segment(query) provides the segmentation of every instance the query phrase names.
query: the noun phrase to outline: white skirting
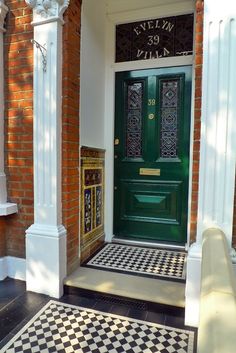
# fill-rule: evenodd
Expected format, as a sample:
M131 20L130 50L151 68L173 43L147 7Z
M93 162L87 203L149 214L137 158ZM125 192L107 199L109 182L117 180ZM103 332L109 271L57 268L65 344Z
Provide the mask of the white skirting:
M8 277L25 281L26 279L26 260L24 259L10 256L0 257L0 280L4 280L7 276Z

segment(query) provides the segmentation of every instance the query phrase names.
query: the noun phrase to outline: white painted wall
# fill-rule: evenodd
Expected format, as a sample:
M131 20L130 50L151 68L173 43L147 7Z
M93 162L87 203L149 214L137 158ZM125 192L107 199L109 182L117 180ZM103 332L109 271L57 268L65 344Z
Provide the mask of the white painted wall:
M104 120L105 98L105 23L106 25L105 17L106 9L104 0L99 0L99 7L98 4L98 0L84 0L82 6L81 35L81 84L80 107L81 126L80 133L80 144L86 146L100 148L104 148Z
M184 2L192 3L195 1L193 0L182 0L184 1L178 0L127 0L107 0L107 13L117 13L121 12L137 10L166 5Z
M0 257L0 281L4 280L7 276L11 278L25 281L26 279L26 260L21 258L20 258L8 256L4 257Z

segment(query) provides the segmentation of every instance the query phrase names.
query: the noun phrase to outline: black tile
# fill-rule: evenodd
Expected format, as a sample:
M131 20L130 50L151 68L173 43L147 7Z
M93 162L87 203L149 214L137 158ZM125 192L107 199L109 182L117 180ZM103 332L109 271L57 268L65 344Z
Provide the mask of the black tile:
M85 307L89 308L93 308L95 306L96 302L97 301L93 298L87 298L84 296L69 295L65 295L59 299L61 300L59 301L73 305Z
M184 324L184 317L177 316L165 315L165 319L164 324L167 326L179 328L184 328L182 329L186 328Z
M110 311L112 314L124 316L128 316L129 308L128 306L123 305L113 304L111 307L111 311Z
M0 342L0 349L8 343L6 342L9 342L14 336L14 334L10 333L4 337Z
M134 308L130 308L128 314L128 316L134 319L141 320L145 321L147 316L147 311L143 310L141 310Z
M13 298L21 294L26 291L26 286L24 281L9 279L11 278L7 278L0 282L0 302L1 304L1 299L6 298Z
M112 304L109 303L105 301L97 301L94 307L95 310L111 313L112 308Z
M13 301L0 311L0 341L7 335L15 329L18 331L22 326L25 320L29 321L28 320L37 313L37 312L49 299L47 296L35 293L28 292L27 294L26 292L20 296L16 297Z
M147 321L160 324L164 324L165 319L165 315L162 313L149 311L147 312L146 321Z
M14 300L14 298L0 298L0 310L1 310Z
M175 316L184 317L185 313L185 312L184 308L162 304L150 302L148 302L147 309L149 311L163 313L171 316Z

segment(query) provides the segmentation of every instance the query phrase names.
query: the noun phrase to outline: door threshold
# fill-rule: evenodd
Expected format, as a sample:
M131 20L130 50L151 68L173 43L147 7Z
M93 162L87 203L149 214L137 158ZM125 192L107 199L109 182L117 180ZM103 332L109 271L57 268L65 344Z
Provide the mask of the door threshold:
M184 245L179 245L166 243L152 242L140 240L132 240L123 238L113 237L112 240L112 242L126 245L132 245L149 247L154 248L162 248L174 250L186 250L186 246Z

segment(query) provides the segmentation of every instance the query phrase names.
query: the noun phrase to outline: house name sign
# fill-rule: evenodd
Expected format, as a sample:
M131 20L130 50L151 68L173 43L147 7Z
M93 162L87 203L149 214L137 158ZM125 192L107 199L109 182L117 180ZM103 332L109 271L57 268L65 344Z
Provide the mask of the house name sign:
M153 59L164 57L184 55L188 55L192 54L193 46L193 16L192 14L186 15L164 18L155 19L119 25L116 26L116 62Z

